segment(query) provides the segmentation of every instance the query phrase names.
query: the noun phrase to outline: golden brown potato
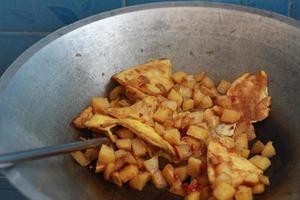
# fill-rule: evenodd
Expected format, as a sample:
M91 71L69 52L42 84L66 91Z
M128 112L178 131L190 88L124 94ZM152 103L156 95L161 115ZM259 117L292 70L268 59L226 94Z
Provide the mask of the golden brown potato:
M126 128L121 128L115 131L115 132L119 138L123 139L127 139L134 138L135 136L133 132Z
M91 149L87 149L84 154L87 159L91 161L97 160L98 156L99 150L98 148L89 148Z
M195 75L194 74L194 78L197 82L201 82L204 78L205 76L205 72L201 72L199 73Z
M104 172L106 166L107 165L103 164L96 163L95 172L96 173Z
M176 181L175 176L175 172L173 166L171 164L167 164L167 166L166 164L162 171L162 174L165 179L170 186L172 186Z
M98 162L99 164L103 164L114 163L115 161L115 155L114 150L110 147L104 144L103 144L100 149L98 159L97 163Z
M243 149L238 152L242 157L247 158L248 158L250 154L250 150L248 149Z
M263 175L259 175L259 178L260 182L266 185L270 185L270 182L268 177Z
M123 87L121 86L117 86L113 88L109 94L109 95L108 97L110 101L117 100L115 99L120 98L120 96L123 90Z
M187 75L186 73L182 71L177 71L179 72L175 72L172 76L172 80L176 83L180 83L185 80L185 79Z
M184 98L191 98L193 93L193 90L190 88L184 86L180 86L178 90L178 92L180 95L181 96Z
M233 198L235 194L235 191L234 186L233 188L230 184L223 182L220 183L215 187L213 191L213 195L218 199L216 200L228 200Z
M122 149L130 151L131 149L131 139L118 139L116 142L116 146L120 149Z
M200 106L200 105L202 101L205 96L200 90L194 90L193 96L194 104L195 107Z
M185 111L192 110L194 107L194 101L191 99L185 99L183 102L182 107L183 111Z
M121 179L120 174L117 172L113 172L115 173L111 173L113 174L111 175L113 183L114 183L120 187L122 187L123 183Z
M263 151L264 147L264 144L259 140L255 142L251 150L251 153L254 154L259 154Z
M202 108L205 109L205 108L209 108L213 106L213 102L211 98L209 97L211 96L204 96L202 99L202 100L199 105L201 109Z
M176 90L172 89L171 90L168 95L168 99L176 102L178 107L180 107L183 101L183 98L182 97Z
M196 126L192 125L193 126L190 126L186 133L186 135L192 136L193 137L197 139L204 140L206 140L208 136L209 132L208 134L208 130L201 127Z
M221 121L222 121L226 123L234 123L238 121L241 117L241 113L234 110L226 109L225 110L224 108L223 113L221 117Z
M230 176L226 173L223 172L221 173L217 176L215 181L214 184L215 185L217 185L223 182L226 183L230 184L230 185L232 184L232 180Z
M159 170L155 172L153 172L155 173L151 175L151 180L155 187L161 189L161 188L165 188L167 185L167 183L162 174L160 170Z
M205 87L212 88L215 86L214 81L210 78L207 76L205 76L202 81L202 83Z
M255 173L252 173L248 175L244 178L244 183L247 185L253 186L259 183L259 175Z
M176 101L168 100L164 100L160 105L160 107L169 109L169 110L173 111L173 112L177 110L177 103Z
M150 159L144 161L143 164L146 170L152 174L154 174L157 170L158 172L159 168L158 158L159 157L155 156Z
M217 87L218 92L222 94L226 94L228 90L231 86L231 83L225 80L221 80L218 86Z
M177 195L181 196L185 196L186 194L182 186L182 183L180 181L176 181L175 184L174 184L170 187L169 192L170 192Z
M111 179L111 175L115 170L115 164L113 163L108 163L106 167L105 166L104 174L104 178L107 180L111 180L110 177Z
M138 175L138 167L135 165L128 165L128 166L124 168L119 172L120 178L122 181L123 182L125 183L129 181L134 178L134 177Z
M190 176L195 177L199 176L201 171L201 167L202 161L199 159L192 157L191 156L188 160L187 170L187 174Z
M251 188L244 186L239 186L239 187L235 194L235 200L253 200L253 197Z
M187 172L187 166L180 166L182 167L178 167L174 169L174 171L175 175L179 177L180 181L183 182L185 181L188 175Z
M77 152L72 152L71 154L74 160L80 165L85 167L86 166L90 164L90 160L85 156L85 154L80 151L75 151Z
M262 156L270 158L276 155L276 152L274 147L272 141L269 141L264 147L263 151L261 153Z
M253 195L254 194L260 194L264 192L265 190L265 185L263 184L258 184L256 185L252 188Z
M188 157L192 155L192 152L190 146L187 144L183 144L179 145L176 145L175 148L177 154L180 160L183 160L188 158Z
M138 138L134 138L136 139L132 139L131 142L133 154L136 156L141 156L146 155L146 147L145 142Z
M178 144L176 145L180 144L180 133L178 129L167 129L164 134L163 136L165 140L169 142L171 144Z
M109 103L107 98L101 97L93 97L91 101L91 105L93 110L93 113L105 113L105 110L109 107Z
M129 185L134 189L139 191L143 190L143 189L147 183L151 178L151 176L149 172L142 172L144 173L140 173L132 179L130 180Z
M189 194L185 197L185 200L200 200L200 192L198 191L194 192L193 192Z
M264 171L271 165L271 161L267 158L262 156L256 155L254 156L250 159L248 160L256 166Z
M154 113L153 118L156 121L160 123L162 123L166 121L166 120L171 118L172 113L171 110L167 109L169 108L165 108L161 107L163 108L158 108L158 110Z
M232 104L231 98L225 95L226 96L217 96L215 100L215 103L220 106L224 108L229 109L231 108Z

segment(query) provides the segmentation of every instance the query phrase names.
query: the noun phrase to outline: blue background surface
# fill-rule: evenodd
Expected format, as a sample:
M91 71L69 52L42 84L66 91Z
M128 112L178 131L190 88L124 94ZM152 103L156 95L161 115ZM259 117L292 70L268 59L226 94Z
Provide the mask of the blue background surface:
M7 67L25 50L42 38L59 28L86 17L106 11L132 5L155 2L160 2L160 0L0 0L0 75L4 72ZM300 0L201 0L204 1L230 3L253 7L268 10L300 20ZM0 199L10 200L21 199L25 199L22 195L13 188L0 173Z

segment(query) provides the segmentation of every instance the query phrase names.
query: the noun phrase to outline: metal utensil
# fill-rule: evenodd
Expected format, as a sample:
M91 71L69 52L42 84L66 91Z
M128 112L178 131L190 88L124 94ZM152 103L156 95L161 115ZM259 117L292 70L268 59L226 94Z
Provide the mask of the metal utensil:
M83 141L79 141L68 143L55 145L51 146L32 149L21 151L0 155L0 168L6 168L11 166L17 163L32 160L37 159L64 154L76 151L83 150L88 148L92 148L97 147L106 142L108 140L105 138L94 138L96 139L91 139Z

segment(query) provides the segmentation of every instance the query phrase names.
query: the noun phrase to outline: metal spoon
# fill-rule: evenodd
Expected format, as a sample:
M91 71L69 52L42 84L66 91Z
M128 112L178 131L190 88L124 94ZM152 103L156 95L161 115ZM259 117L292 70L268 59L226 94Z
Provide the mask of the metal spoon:
M0 155L0 168L6 168L11 166L17 163L31 160L43 158L57 155L64 154L76 151L83 150L88 148L92 148L97 147L106 142L107 142L107 138L97 138L95 139L91 139L83 141L79 141L68 143L56 145L45 147L38 148L21 151Z

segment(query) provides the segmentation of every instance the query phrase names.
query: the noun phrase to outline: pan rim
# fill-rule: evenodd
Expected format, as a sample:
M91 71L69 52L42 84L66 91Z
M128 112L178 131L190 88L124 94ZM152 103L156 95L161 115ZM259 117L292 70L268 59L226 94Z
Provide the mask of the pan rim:
M300 29L300 22L294 19L272 12L254 8L231 4L210 2L178 1L180 2L165 2L145 4L126 7L94 15L83 19L69 25L63 27L59 29L48 35L26 50L11 64L3 74L0 79L0 95L2 95L5 90L16 73L23 65L28 60L37 52L41 49L46 46L53 41L66 34L76 29L84 26L93 22L118 15L139 11L144 10L148 10L161 8L182 7L200 7L217 8L238 11L244 12L269 18L276 20L294 27ZM11 184L15 186L22 194L29 198L36 199L50 199L52 198L43 193L39 191L19 173L17 169L11 168L13 169L2 170L2 173L7 177Z

